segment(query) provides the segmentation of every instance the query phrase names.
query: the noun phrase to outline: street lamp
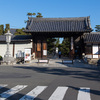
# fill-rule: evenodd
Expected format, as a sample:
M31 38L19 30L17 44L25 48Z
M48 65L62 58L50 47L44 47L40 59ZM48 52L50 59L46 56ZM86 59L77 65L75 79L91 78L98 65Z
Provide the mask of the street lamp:
M6 36L7 48L6 55L5 53L3 61L7 63L5 64L9 64L14 61L14 58L12 57L11 56L9 48L9 45L11 41L11 37L12 35L9 30L8 31L5 35Z
M11 41L11 37L12 35L8 29L8 32L5 34L6 38L7 46L7 50L5 56L6 57L11 57L11 55L9 49L9 45Z

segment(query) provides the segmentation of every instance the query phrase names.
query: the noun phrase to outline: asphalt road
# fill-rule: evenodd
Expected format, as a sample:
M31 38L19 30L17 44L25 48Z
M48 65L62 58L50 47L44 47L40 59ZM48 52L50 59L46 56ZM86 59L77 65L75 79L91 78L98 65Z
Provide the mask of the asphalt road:
M12 100L34 100L32 99L37 100L100 100L100 78L99 73L96 69L90 68L81 68L67 67L63 68L59 67L59 68L44 67L26 66L0 66L0 92L1 96L0 100L5 100L3 99ZM25 96L24 98L24 99L21 97ZM26 93L30 93L28 94ZM24 95L26 95L27 94L27 96ZM28 99L25 99L26 98Z

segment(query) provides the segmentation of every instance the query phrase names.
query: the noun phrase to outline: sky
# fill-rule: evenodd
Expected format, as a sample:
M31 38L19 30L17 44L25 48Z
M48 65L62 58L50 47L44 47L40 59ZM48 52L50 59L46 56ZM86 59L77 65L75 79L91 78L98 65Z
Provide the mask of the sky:
M8 24L10 24L10 28L19 28L26 27L26 24L23 22L26 20L28 20L27 12L35 13L39 12L42 13L43 17L46 18L59 18L76 17L85 17L90 16L91 26L94 30L95 32L95 25L100 25L100 0L0 0L0 25L3 24L3 25Z

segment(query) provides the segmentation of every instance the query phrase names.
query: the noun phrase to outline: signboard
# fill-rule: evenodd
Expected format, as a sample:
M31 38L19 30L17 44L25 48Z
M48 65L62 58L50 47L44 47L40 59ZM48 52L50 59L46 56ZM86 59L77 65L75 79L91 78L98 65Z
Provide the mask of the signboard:
M24 58L25 56L24 60L26 61L30 61L31 59L31 49L25 49L25 54Z
M39 60L39 62L46 62L47 64L48 60Z
M47 50L43 50L43 55L46 56L47 54Z

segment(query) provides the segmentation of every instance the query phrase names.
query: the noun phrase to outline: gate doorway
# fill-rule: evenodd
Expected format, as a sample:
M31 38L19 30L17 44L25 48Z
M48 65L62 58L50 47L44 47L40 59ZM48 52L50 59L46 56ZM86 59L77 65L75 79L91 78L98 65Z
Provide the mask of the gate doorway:
M48 38L53 38L57 37L70 38L70 56L74 58L75 54L75 47L79 54L79 51L80 51L82 55L82 49L78 50L80 49L76 48L76 46L74 44L76 38L81 37L84 33L88 33L92 31L90 23L90 17L84 17L68 18L35 18L29 17L29 21L28 19L27 24L25 31L25 32L30 33L31 33L33 41L33 45L32 52L34 52L36 56L36 58L47 58L47 54L48 50L47 41ZM82 38L80 38L80 45L82 45ZM77 56L77 53L76 54Z
M47 46L48 56L46 57L53 58L58 58L65 57L69 57L70 51L70 42L71 42L69 37L65 38L48 38L47 41Z

